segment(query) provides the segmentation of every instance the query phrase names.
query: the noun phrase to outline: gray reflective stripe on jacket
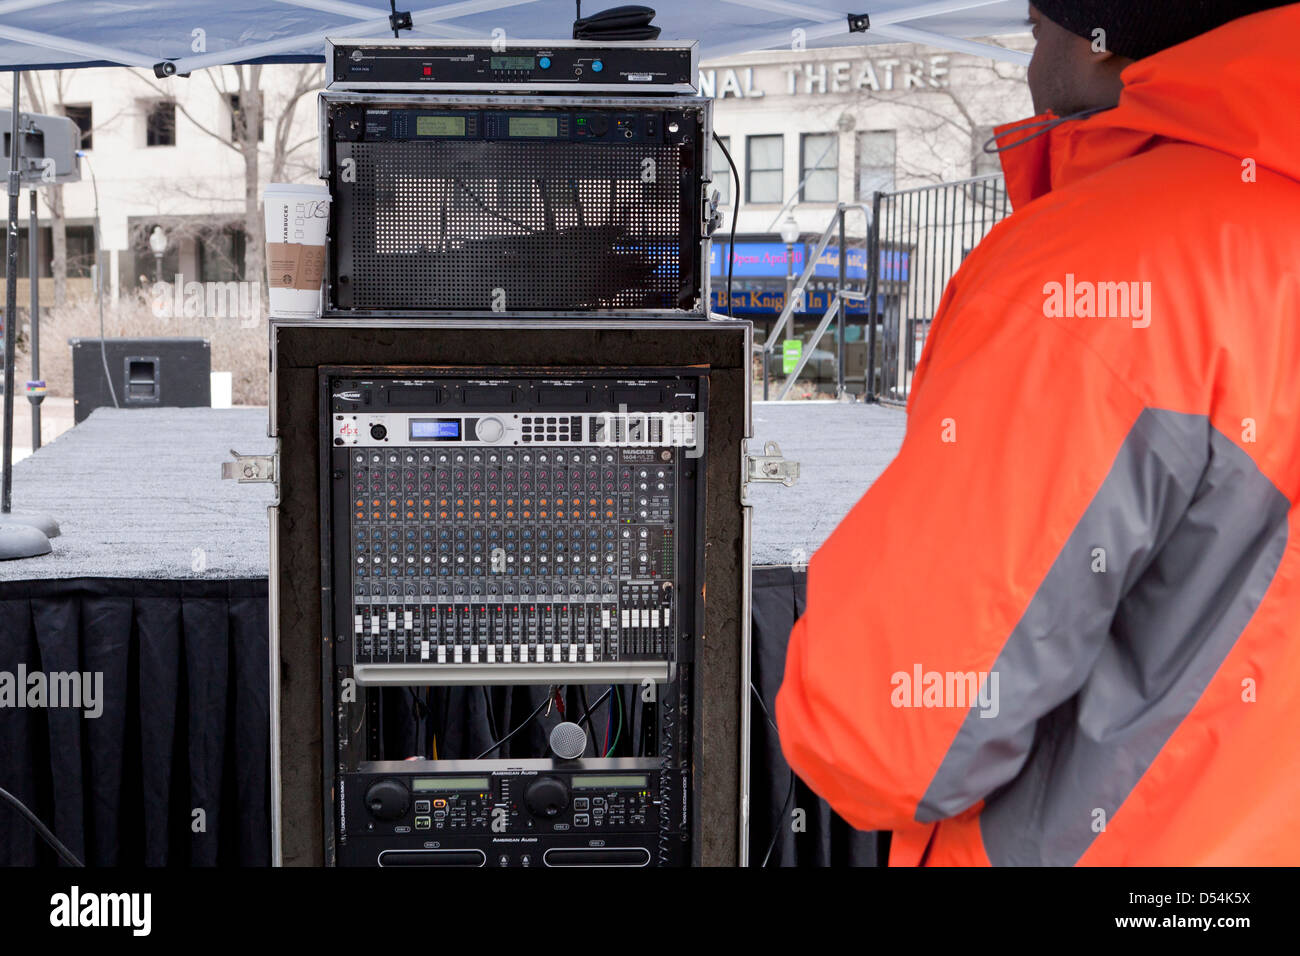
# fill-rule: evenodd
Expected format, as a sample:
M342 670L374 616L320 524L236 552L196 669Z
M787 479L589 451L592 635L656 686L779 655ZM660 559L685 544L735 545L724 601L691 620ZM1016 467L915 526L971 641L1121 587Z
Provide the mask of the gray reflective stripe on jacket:
M981 716L980 704L972 706L918 807L915 819L924 823L950 817L985 799L980 821L985 851L993 864L1068 865L1078 862L1104 822L1111 821L1170 736L1194 706L1257 609L1278 568L1286 546L1289 502L1239 447L1213 428L1206 417L1148 408L1136 421L1105 479L991 668L998 675L996 716Z

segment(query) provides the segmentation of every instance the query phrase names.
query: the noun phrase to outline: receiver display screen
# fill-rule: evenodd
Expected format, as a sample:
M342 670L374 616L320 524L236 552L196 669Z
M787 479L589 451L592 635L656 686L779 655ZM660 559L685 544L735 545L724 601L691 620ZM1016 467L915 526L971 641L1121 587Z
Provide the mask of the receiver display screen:
M523 56L492 56L490 60L490 69L495 70L532 70L535 66L535 58Z
M430 137L449 136L464 137L466 128L466 121L464 117L450 116L435 116L424 115L416 117L415 126L416 135L422 137Z
M509 136L514 137L558 137L558 117L534 117L512 116L509 119Z

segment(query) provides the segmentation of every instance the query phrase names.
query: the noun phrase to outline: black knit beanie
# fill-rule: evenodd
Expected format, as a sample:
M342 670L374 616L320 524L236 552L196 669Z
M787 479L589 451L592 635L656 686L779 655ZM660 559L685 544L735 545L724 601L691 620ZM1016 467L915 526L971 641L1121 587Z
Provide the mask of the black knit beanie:
M1286 5L1295 0L1031 0L1044 16L1071 32L1091 40L1095 29L1104 29L1106 50L1133 59L1140 59L1214 29L1232 20L1264 10Z

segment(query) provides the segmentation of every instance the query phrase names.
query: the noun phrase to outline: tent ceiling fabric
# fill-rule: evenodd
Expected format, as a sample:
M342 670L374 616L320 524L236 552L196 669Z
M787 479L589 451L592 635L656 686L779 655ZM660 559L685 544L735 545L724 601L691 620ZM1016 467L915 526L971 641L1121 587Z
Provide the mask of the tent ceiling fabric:
M390 37L388 0L0 0L0 70L69 68L118 64L149 69L160 62L175 61L179 73L235 62L301 62L322 59L324 37ZM952 51L981 52L985 49L965 39L1023 32L1027 4L1022 0L816 0L807 3L771 0L651 0L665 39L699 39L703 58L766 49L788 49L797 38L812 47L888 42L927 42ZM399 0L397 10L412 12L415 29L402 31L403 38L490 38L496 29L504 30L507 39L560 39L570 37L575 11L574 0ZM867 34L848 32L847 15L869 14L873 27ZM584 16L619 4L623 0L585 0ZM1025 55L1009 52L1000 58L1022 63Z

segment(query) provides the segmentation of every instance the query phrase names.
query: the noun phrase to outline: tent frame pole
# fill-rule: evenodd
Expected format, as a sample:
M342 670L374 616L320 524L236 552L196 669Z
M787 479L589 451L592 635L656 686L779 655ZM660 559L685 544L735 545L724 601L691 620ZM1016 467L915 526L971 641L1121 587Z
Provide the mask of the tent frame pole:
M176 73L190 73L196 70L248 61L302 49L306 46L323 45L327 38L337 38L345 32L350 37L363 37L391 32L391 26L387 16L361 21L341 27L334 27L305 34L250 45L239 49L239 60L232 61L228 51L179 58L169 63ZM410 13L414 25L427 26L445 20L487 11L533 3L538 0L462 0L462 2L428 8ZM312 6L311 2L302 2L300 6Z
M145 55L102 45L85 43L45 33L0 24L0 39L7 39L41 48L75 54L111 63L148 69L152 69L154 60Z
M19 156L22 147L20 139L19 92L21 72L15 70L11 77L13 82L10 133L10 160L7 180L8 212L4 325L3 412L3 447L0 486L0 511L7 515L11 510L14 395L14 377L17 317L18 225L20 187Z

